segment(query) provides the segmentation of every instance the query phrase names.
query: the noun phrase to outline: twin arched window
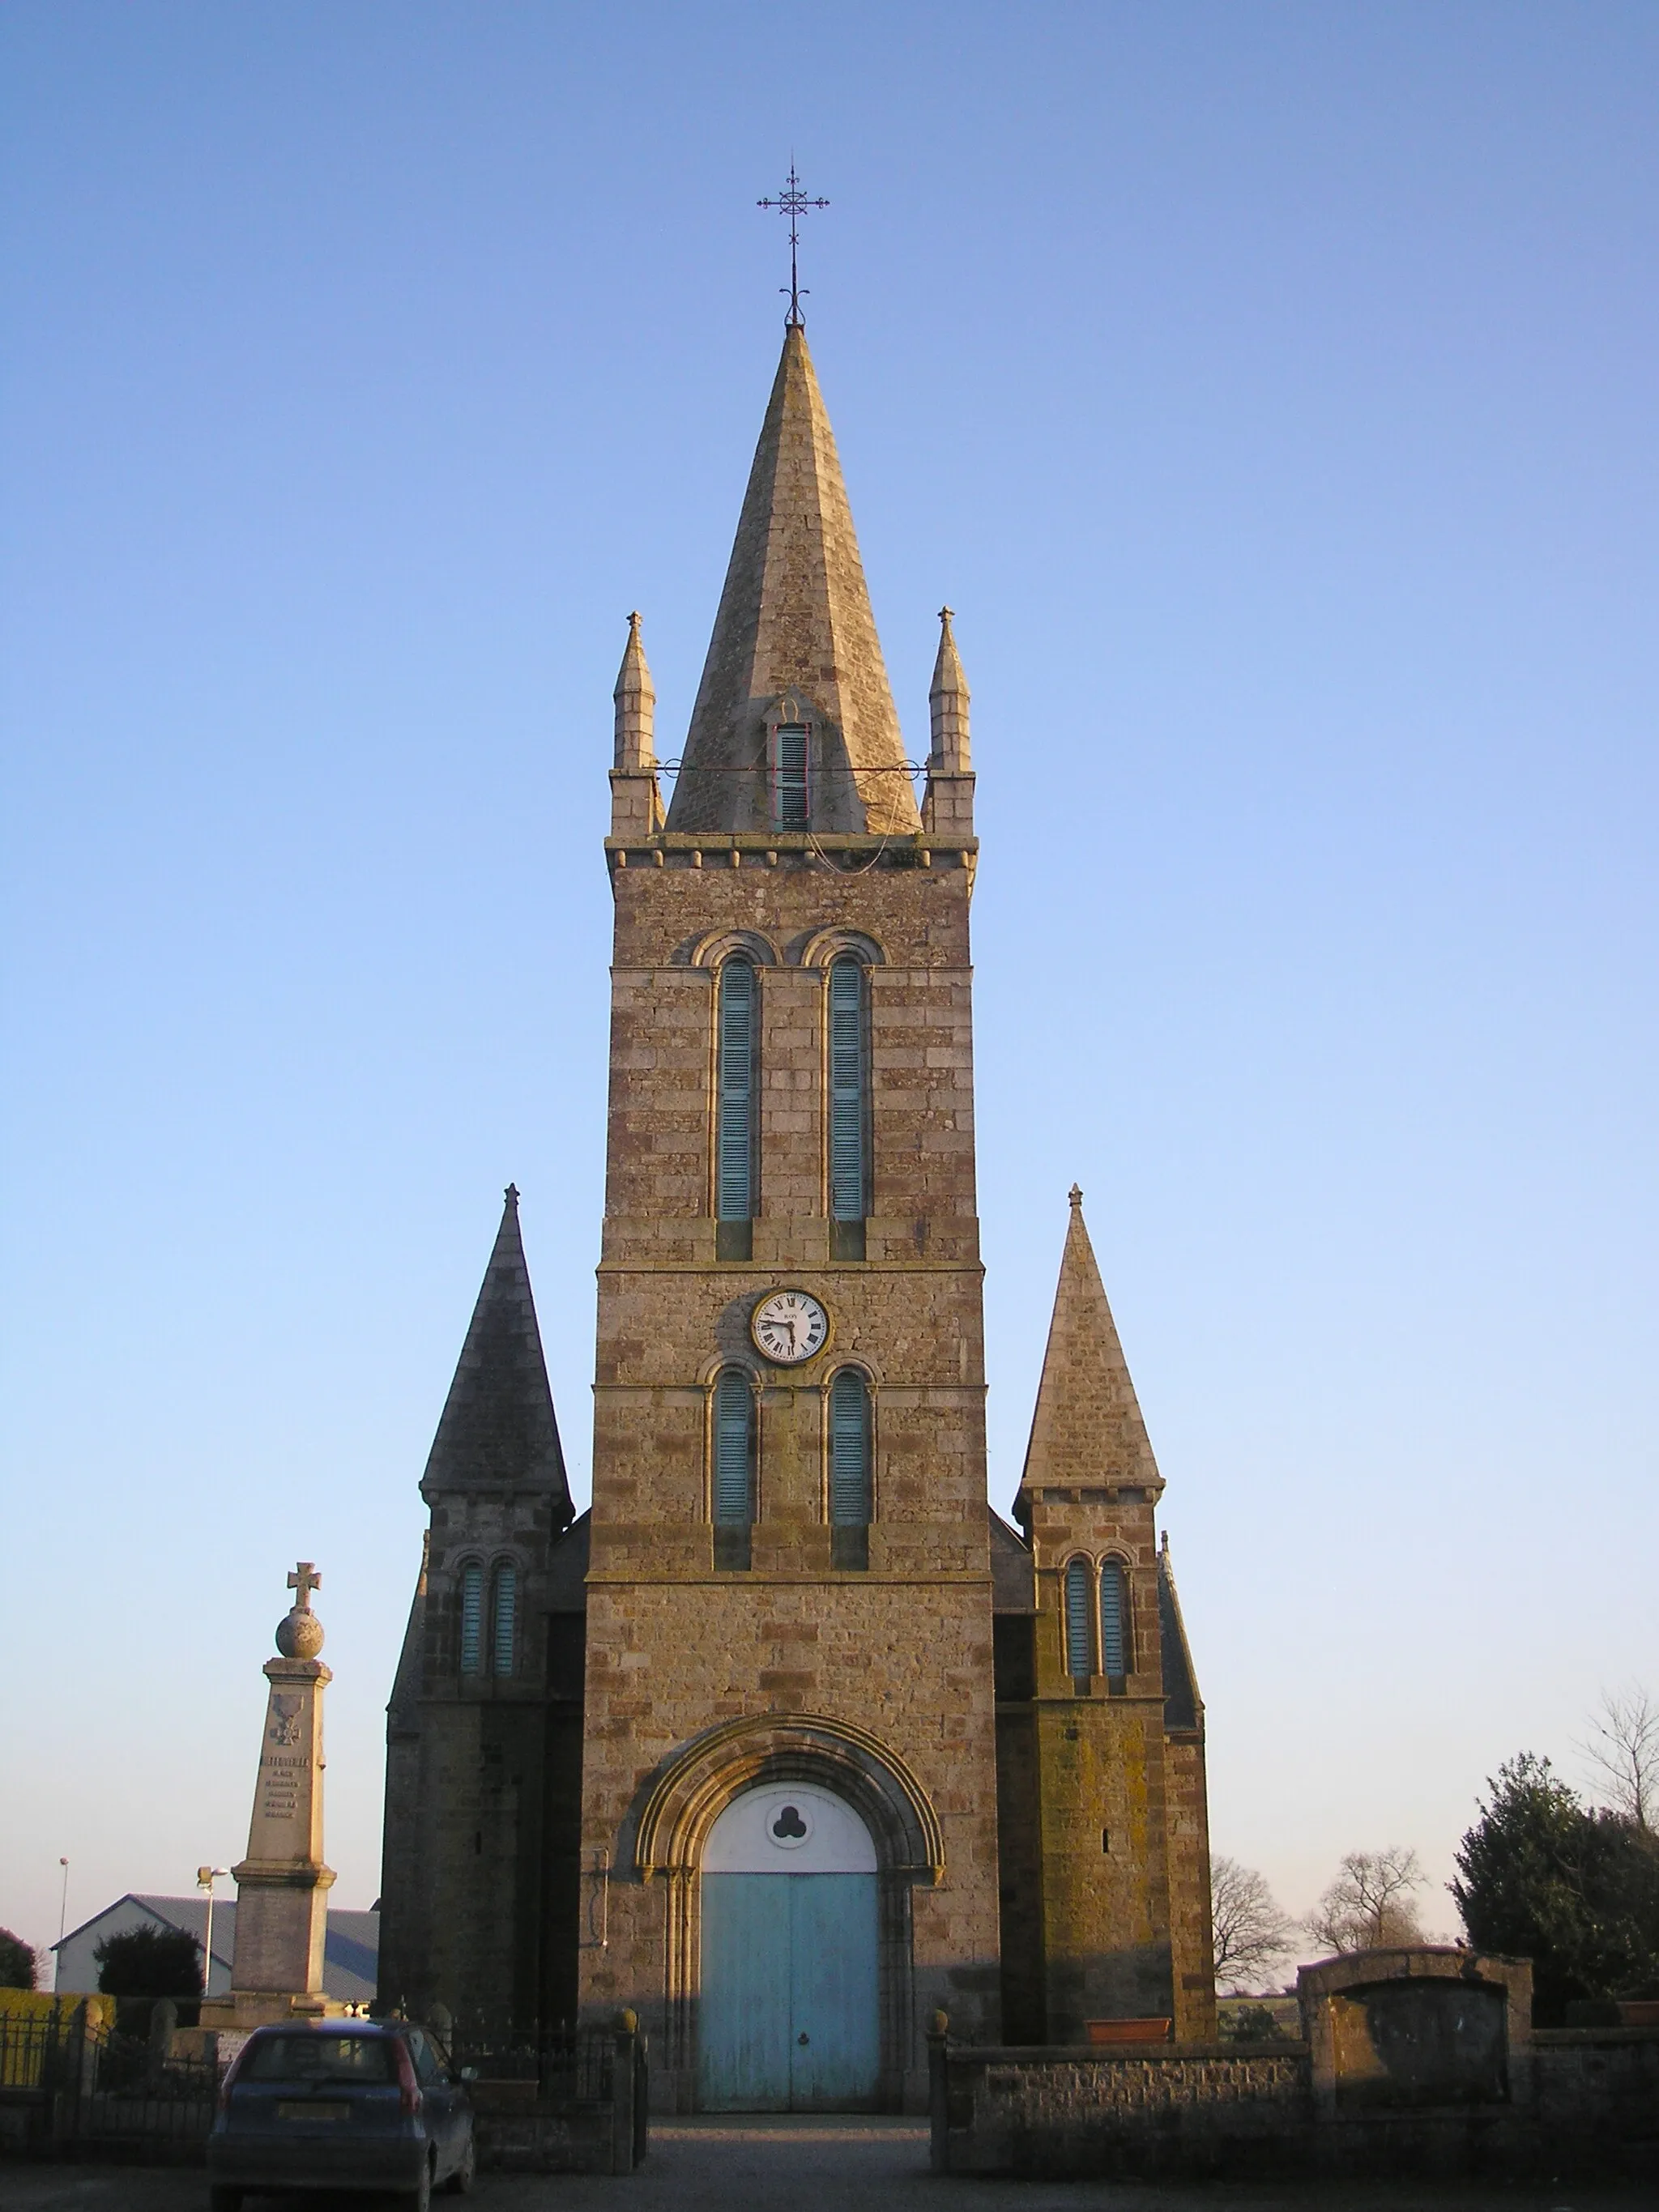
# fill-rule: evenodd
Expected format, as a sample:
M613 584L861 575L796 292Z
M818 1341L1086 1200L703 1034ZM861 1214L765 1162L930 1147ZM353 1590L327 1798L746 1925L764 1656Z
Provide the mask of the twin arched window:
M718 1257L746 1260L752 1255L752 1226L759 1196L760 978L754 961L735 953L722 962L716 981L716 1072L714 1192ZM828 1209L832 1226L832 1257L860 1259L872 1190L868 977L860 959L845 954L831 962L826 977Z
M489 1613L485 1612L485 1570L480 1562L468 1562L462 1569L460 1586L460 1670L463 1674L477 1675L484 1671L487 1656L489 1672L498 1677L510 1676L514 1671L516 1634L516 1570L510 1562L498 1563L491 1577Z
M1127 1578L1121 1563L1111 1558L1103 1561L1097 1573L1091 1559L1077 1555L1066 1565L1063 1583L1066 1668L1075 1681L1085 1681L1097 1671L1112 1680L1121 1680L1133 1670Z
M747 1370L728 1367L717 1376L713 1395L711 1431L711 1502L716 1567L746 1568L750 1565L750 1531L757 1516L757 1441L754 1385ZM842 1369L834 1377L828 1394L829 1518L834 1532L833 1565L849 1567L867 1566L867 1527L873 1516L872 1403L866 1377L857 1369Z

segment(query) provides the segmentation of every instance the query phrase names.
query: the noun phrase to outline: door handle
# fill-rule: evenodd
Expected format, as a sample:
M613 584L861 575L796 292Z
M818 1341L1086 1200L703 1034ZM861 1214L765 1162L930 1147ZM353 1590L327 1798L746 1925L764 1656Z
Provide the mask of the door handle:
M810 2039L809 2036L805 2032L802 2032L798 2038L798 2044L801 2046L806 2046L809 2043Z

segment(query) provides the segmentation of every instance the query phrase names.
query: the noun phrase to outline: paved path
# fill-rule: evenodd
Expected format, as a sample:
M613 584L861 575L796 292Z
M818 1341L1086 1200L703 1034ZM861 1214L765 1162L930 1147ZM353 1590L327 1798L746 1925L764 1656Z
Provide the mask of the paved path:
M483 2176L471 2202L483 2212L1654 2212L1651 2189L1549 2185L1486 2188L1413 2185L1207 2185L1164 2188L1132 2184L1032 2184L933 2179L928 2173L927 2130L912 2122L874 2119L799 2121L746 2119L663 2120L653 2127L652 2154L640 2174L627 2179ZM204 2212L207 2195L201 2171L5 2164L0 2165L0 2212ZM370 2199L304 2199L308 2212L369 2212ZM250 2199L247 2212L276 2212L281 2199Z

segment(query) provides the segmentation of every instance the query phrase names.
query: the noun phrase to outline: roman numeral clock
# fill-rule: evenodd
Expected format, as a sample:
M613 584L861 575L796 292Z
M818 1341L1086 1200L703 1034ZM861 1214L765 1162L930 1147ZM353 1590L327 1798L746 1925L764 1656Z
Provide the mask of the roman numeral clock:
M829 1317L820 1301L804 1291L787 1289L770 1293L756 1306L751 1321L751 1338L761 1354L775 1364L791 1366L805 1362L824 1346L829 1332Z

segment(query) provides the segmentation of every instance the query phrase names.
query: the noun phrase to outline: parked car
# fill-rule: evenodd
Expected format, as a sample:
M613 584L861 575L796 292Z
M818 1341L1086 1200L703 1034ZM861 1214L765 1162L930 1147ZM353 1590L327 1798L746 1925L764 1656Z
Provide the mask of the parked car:
M206 2153L211 2212L240 2212L245 2193L312 2190L399 2191L410 2207L423 2212L441 2185L459 2194L471 2188L475 2162L472 2110L466 2089L429 2032L404 2021L352 2020L265 2026L253 2032L226 2075Z

